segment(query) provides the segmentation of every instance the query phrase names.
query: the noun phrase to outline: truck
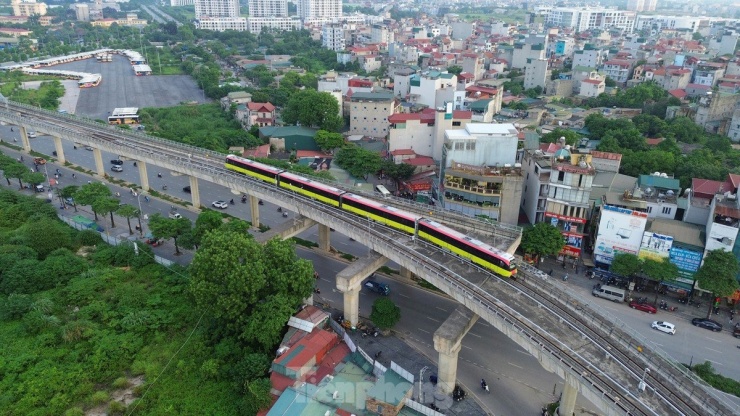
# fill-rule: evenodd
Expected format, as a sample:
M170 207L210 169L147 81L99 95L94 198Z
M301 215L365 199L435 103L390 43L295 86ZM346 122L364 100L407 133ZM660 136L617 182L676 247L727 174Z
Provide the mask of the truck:
M390 289L388 285L377 281L372 279L374 275L364 283L364 286L373 291L381 295L386 296L390 295Z

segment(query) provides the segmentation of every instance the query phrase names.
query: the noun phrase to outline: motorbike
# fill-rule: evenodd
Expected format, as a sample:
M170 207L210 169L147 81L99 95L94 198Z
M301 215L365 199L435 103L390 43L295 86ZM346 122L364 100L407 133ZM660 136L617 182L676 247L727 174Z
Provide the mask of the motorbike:
M241 199L242 204L243 203L246 203L247 201L247 199L244 195Z
M280 207L278 207L277 210L278 212L282 212L282 208Z
M464 399L466 392L458 385L456 385L454 389L452 394L453 400L458 402Z
M264 205L264 202L261 200L259 200L258 203L258 205Z
M231 199L230 202L231 205L234 205L235 203L233 199Z
M678 307L674 306L672 307L670 307L666 310L673 312L674 312L678 311Z
M489 387L484 379L481 379L481 388L487 392L488 393L490 393L490 391Z
M283 212L282 215L282 216L287 218L288 217L288 213L287 212Z
M166 191L168 189L167 185L163 185L162 187L163 188L161 189Z

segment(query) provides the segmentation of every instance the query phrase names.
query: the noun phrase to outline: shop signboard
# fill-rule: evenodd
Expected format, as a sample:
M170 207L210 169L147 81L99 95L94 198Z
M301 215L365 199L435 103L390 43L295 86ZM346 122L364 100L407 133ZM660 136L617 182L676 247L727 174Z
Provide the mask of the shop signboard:
M606 205L602 207L601 218L599 225L594 251L594 256L596 261L601 263L610 264L616 254L623 253L638 254L642 243L642 239L647 221L647 213Z

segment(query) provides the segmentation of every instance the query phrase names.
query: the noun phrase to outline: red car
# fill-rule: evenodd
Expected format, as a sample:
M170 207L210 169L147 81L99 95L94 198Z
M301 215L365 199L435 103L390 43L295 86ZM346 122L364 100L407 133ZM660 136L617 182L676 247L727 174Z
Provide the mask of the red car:
M657 309L652 305L645 303L639 303L635 301L633 301L628 304L631 308L647 312L653 314L657 313Z

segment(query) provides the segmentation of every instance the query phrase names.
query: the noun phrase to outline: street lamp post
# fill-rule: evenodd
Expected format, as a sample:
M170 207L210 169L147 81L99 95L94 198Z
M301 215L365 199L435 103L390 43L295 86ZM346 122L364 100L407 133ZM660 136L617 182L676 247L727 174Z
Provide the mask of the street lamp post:
M143 214L142 207L140 201L140 193L137 193L136 196L139 208L139 212L138 219L140 236L143 237L143 229L141 221L141 217Z
M425 371L429 369L429 367L428 366L424 366L420 371L419 382L419 400L422 405L424 402L424 394L422 388L423 374L424 376Z
M644 370L642 377L638 385L638 389L641 391L645 391L646 385L645 380L646 374L650 372L650 368L646 367Z

